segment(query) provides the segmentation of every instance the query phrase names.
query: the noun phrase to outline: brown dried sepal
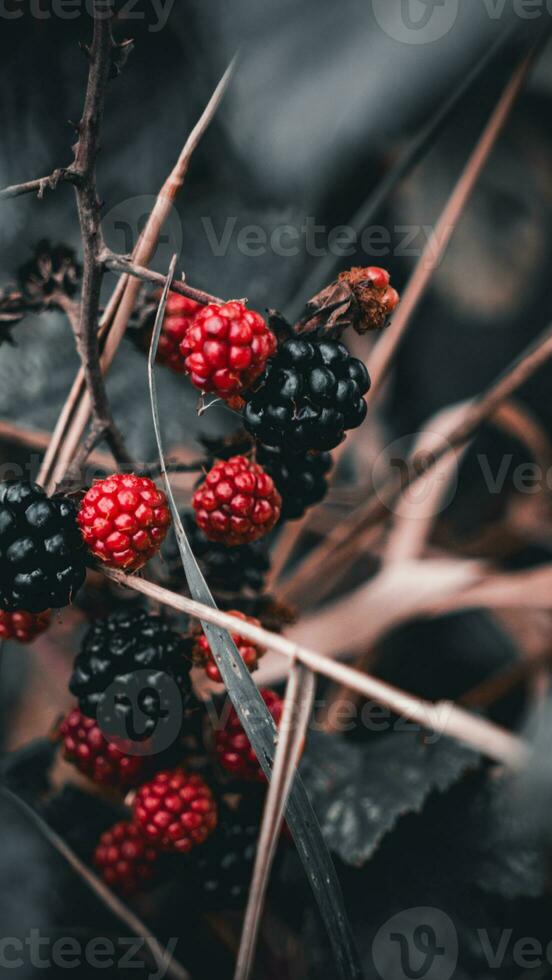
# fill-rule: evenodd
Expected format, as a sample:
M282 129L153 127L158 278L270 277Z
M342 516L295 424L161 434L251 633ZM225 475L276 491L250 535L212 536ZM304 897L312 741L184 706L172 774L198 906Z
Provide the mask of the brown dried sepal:
M351 327L359 334L384 327L399 301L398 293L390 284L390 277L386 270L376 267L355 267L339 274L338 279L325 288L308 302L306 315L295 325L294 331L297 335L319 331L339 337L346 328Z

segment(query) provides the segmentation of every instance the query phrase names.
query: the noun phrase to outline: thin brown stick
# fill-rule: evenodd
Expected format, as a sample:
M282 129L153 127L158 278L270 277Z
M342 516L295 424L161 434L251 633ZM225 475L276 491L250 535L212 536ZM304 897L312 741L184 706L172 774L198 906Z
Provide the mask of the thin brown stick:
M260 831L255 862L237 959L234 980L249 980L253 968L258 936L266 895L270 872L277 846L287 800L300 757L313 704L315 689L315 676L301 665L293 663L289 674L282 718L279 728L279 738Z
M222 99L233 73L236 59L234 58L219 82L201 116L187 139L176 163L160 191L155 204L133 253L133 262L128 272L134 274L133 263L144 272L155 251L163 225L183 184L192 155L209 125ZM47 461L48 469L45 473L45 484L50 490L62 480L74 456L87 424L90 412L90 402L81 382L77 378L69 397L71 404L64 407L55 432L55 444ZM101 359L101 370L105 375L122 340L135 303L140 282L132 282L126 271L116 287L117 301L110 304L109 316L104 315L103 332L107 337ZM200 302L222 301L197 289L191 297ZM184 291L184 295L190 295L189 291Z
M463 171L440 217L431 240L422 254L415 271L401 299L401 303L390 325L373 348L367 364L372 381L371 388L366 397L368 403L375 398L387 373L394 355L406 331L433 274L439 266L448 247L452 236L477 182L509 117L539 50L537 44L523 59L514 72ZM271 572L270 583L277 582L308 524L309 516L305 515L301 521L284 529L277 546L276 563Z
M307 595L319 577L319 569L331 563L333 571L336 566L343 568L345 559L351 557L346 548L355 549L365 531L371 530L388 517L397 498L420 479L441 460L469 441L483 423L491 418L498 406L518 389L552 357L552 326L547 328L473 404L463 421L447 437L448 445L434 452L430 461L425 456L422 466L414 454L409 457L404 472L395 479L391 478L365 504L358 508L329 535L321 545L313 549L295 573L283 586L280 594L288 601L295 601ZM366 538L362 538L362 546L366 547Z
M119 274L124 274L139 280L153 284L161 288L165 286L167 278L164 274L153 271L142 265L123 256L115 254L104 248L101 258L108 268ZM190 286L183 280L174 279L171 283L170 290L202 304L207 304L211 303L222 304L224 300L214 295Z
M401 303L390 325L373 348L368 364L372 385L366 397L369 404L378 392L414 313L435 271L439 266L470 197L521 92L530 71L540 50L540 41L525 55L508 82L439 219L432 239L425 248L414 273L401 299Z
M166 952L156 938L151 935L151 931L98 877L75 853L57 833L41 818L37 812L22 799L6 787L2 787L1 792L25 814L40 831L42 835L48 842L64 859L87 886L94 893L119 921L129 928L133 935L143 939L153 961L157 967L165 967L166 975L175 980L191 980L190 975L181 965L172 959L167 963Z
M55 426L38 478L38 482L43 485L48 492L52 491L57 481L54 468L58 462L64 442L85 389L84 373L81 367L77 373L69 394L64 404ZM126 279L121 278L114 291L99 323L98 336L100 340L105 334L112 320L125 288ZM68 463L63 468L62 475L64 475Z
M47 190L55 190L58 186L60 182L78 183L80 176L75 170L73 166L63 168L59 168L53 171L50 175L7 187L0 191L0 200L5 200L31 193L35 193L40 200Z
M366 697L389 708L396 713L418 723L422 727L459 740L495 760L515 768L525 761L528 748L522 740L488 721L476 717L447 701L434 703L426 701L289 640L282 636L181 595L172 592L154 583L107 568L101 568L102 573L111 580L149 597L162 604L195 618L221 627L231 633L238 633L260 645L280 653L292 661L298 661L311 670L358 691Z

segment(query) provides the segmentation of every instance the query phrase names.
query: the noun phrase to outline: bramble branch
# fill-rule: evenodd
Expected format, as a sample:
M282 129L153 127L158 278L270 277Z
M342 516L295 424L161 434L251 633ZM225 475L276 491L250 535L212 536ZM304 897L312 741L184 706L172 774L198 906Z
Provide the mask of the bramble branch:
M140 280L164 288L166 281L166 276L160 273L155 272L143 266L138 265L125 256L115 254L104 248L99 258L109 269L121 275L129 275ZM184 281L175 279L170 286L170 290L205 305L210 303L223 304L226 300L190 286Z
M100 294L104 270L100 255L103 245L100 223L101 206L96 189L96 164L106 91L110 70L113 42L110 22L96 0L94 4L94 30L90 56L90 65L83 113L78 128L79 137L75 147L74 169L82 176L75 188L83 248L84 265L79 329L75 336L91 401L93 417L91 429L82 451L88 454L101 439L105 439L118 462L127 464L131 461L112 417L99 360L98 326L100 309Z
M78 173L77 168L73 165L68 167L55 169L50 175L7 187L0 191L0 201L9 199L28 194L34 193L41 199L47 190L55 190L61 182L66 182L77 186L82 179L82 175Z

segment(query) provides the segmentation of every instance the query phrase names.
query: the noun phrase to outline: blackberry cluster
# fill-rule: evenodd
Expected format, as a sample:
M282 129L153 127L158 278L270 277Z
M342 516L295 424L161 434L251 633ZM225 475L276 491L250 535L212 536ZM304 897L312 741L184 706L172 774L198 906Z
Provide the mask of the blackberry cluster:
M35 484L22 481L9 481L0 484L0 609L7 611L22 611L39 613L48 609L67 606L85 580L85 549L77 526L75 509L69 501L61 497L48 498L42 488Z
M192 514L187 512L181 515L192 549L210 586L216 591L231 593L238 593L245 588L258 592L262 591L266 575L270 567L269 553L266 543L262 540L229 549L223 544L210 541L197 525ZM163 552L172 584L179 588L184 583L184 574L174 532L170 532Z
M327 452L343 442L345 431L360 426L366 417L367 406L363 396L370 388L370 378L363 363L350 355L346 347L338 341L315 341L293 338L284 342L277 354L269 363L258 388L253 393L245 408L244 421L247 431L260 442L269 447L280 447L299 453L311 450Z
M282 511L281 515L284 520L292 520L301 518L307 509L319 503L325 496L328 490L326 477L332 466L331 454L327 452L309 453L301 455L286 452L283 448L261 446L257 450L257 459L272 478L282 498Z
M191 859L191 866L193 886L193 899L203 910L210 911L242 908L246 903L254 865L260 821L260 814L257 808L249 807L241 807L235 812L226 806L220 814L218 827L211 840L203 847L195 851Z
M84 715L96 719L101 708L101 730L117 732L130 732L135 710L140 716L139 727L145 738L154 732L160 718L165 716L167 711L173 710L174 686L166 684L168 678L176 683L185 706L191 695L190 669L191 663L185 658L186 642L160 618L151 616L145 610L134 608L117 612L91 626L84 638L81 650L76 659L69 686L71 693L78 698L80 708Z

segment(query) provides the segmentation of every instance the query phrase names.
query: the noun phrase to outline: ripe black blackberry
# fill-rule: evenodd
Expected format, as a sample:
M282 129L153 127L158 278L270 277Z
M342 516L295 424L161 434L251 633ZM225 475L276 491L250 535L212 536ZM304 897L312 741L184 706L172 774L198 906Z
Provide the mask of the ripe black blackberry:
M84 546L76 521L76 510L70 501L62 497L48 498L44 490L36 484L18 480L0 483L0 608L9 612L20 610L37 614L48 609L67 606L84 581L86 572Z
M299 454L287 453L284 449L260 445L257 450L257 460L273 479L282 499L282 510L281 515L284 520L293 520L302 517L308 508L320 502L325 496L328 490L327 475L332 465L331 455L327 452Z
M222 544L210 541L197 525L193 515L187 512L181 515L194 554L201 566L208 583L215 592L239 593L244 587L259 593L263 588L265 578L270 566L269 554L265 541L261 540L246 545L229 548ZM170 530L163 553L173 585L178 588L182 583L184 575L174 533Z
M175 683L185 708L191 697L191 684L189 676L191 661L186 657L187 643L180 635L173 631L162 618L151 616L142 608L122 609L93 624L84 638L80 652L76 659L69 686L71 693L78 698L80 710L84 715L98 720L104 732L128 737L137 728L144 739L154 733L159 721L175 710Z
M326 451L334 448L344 440L346 430L358 427L366 417L367 407L363 395L369 390L370 380L364 364L350 355L346 347L338 341L291 338L284 342L270 363L248 402L244 412L244 424L249 433L266 446L282 447L291 452Z
M219 808L219 823L210 841L192 853L190 860L190 880L193 884L193 899L203 910L210 911L236 909L245 906L252 875L260 824L261 812L258 807L242 806L235 812L226 806Z

